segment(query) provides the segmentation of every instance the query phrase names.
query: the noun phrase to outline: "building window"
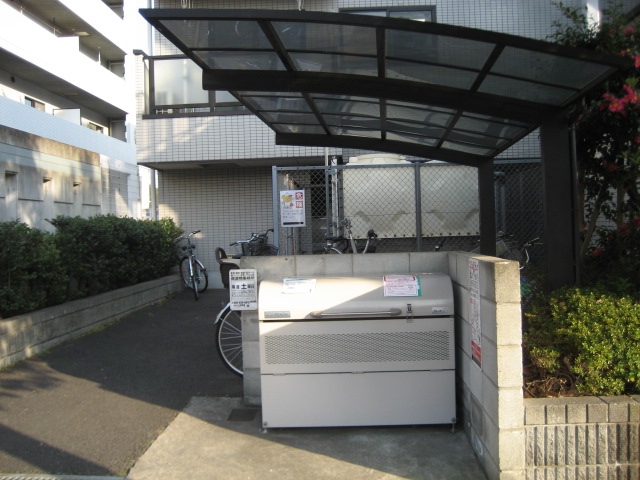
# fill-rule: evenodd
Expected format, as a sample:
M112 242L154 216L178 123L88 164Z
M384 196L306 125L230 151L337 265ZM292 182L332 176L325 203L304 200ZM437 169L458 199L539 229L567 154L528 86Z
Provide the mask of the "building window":
M387 7L368 9L351 8L341 9L341 12L368 15L389 17L392 18L401 18L425 22L436 22L436 6L410 6L412 7L403 6L401 7Z
M92 122L88 122L87 125L88 128L99 133L104 134L104 127L101 126Z
M229 92L221 91L208 91L202 89L202 69L186 56L167 56L165 57L149 57L149 71L150 77L149 106L150 114L164 115L169 114L183 116L197 114L201 115L250 113Z
M45 105L44 103L29 97L25 96L24 100L24 104L26 105L44 112L45 110Z

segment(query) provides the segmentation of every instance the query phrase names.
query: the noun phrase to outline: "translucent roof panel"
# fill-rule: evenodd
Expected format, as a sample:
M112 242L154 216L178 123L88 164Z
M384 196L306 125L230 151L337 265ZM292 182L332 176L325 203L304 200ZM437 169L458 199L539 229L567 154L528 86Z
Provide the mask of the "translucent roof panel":
M456 66L471 69L477 72L481 70L492 52L494 45L488 43L448 36L389 29L386 36L386 57L402 60L410 60L447 66Z
M355 14L280 10L143 9L140 14L203 69L204 89L228 91L275 131L277 143L313 146L332 146L392 152L471 165L499 154L539 126L545 117L568 108L591 89L628 64L627 60L598 53L500 33L405 19Z
M229 49L255 50L262 49L274 50L259 24L256 20L225 20L185 19L183 20L166 20L164 24L175 36L180 42L194 49L210 49L214 50Z
M196 51L194 55L200 60L200 64L205 64L208 68L215 69L238 70L278 70L282 71L286 68L275 52L249 51L208 51Z
M376 30L372 27L357 26L341 24L337 24L298 22L273 22L273 26L286 49L290 51L325 52L348 54L368 55L373 57L377 56L376 41Z

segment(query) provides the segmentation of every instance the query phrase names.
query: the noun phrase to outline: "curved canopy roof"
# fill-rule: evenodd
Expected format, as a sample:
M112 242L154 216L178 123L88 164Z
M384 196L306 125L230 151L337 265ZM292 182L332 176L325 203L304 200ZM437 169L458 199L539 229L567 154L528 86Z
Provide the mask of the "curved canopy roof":
M391 152L470 165L499 154L539 126L546 116L568 107L593 87L626 65L623 59L598 53L515 36L442 24L342 13L271 10L143 9L140 14L203 69L203 88L211 90L228 90L273 130L278 144L339 147Z

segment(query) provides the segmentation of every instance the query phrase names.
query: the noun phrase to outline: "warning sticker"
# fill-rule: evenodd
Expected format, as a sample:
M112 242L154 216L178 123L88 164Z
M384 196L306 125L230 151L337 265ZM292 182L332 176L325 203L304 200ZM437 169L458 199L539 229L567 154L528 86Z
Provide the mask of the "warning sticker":
M414 275L385 275L383 278L384 292L384 296L395 297L400 297L421 296L420 278Z
M282 293L289 294L311 293L315 289L316 285L316 279L300 278L284 278L283 281Z

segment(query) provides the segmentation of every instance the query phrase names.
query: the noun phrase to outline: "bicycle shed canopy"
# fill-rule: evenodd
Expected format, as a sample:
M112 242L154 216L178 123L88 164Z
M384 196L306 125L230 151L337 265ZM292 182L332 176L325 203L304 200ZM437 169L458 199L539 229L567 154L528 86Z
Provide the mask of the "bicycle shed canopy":
M492 159L540 126L545 173L546 187L547 218L554 220L544 228L546 234L559 227L558 238L566 237L572 199L559 196L558 190L571 191L571 177L558 172L570 164L566 114L570 106L594 87L630 63L622 58L518 36L437 23L345 13L313 12L290 10L212 9L143 9L139 12L160 32L203 69L203 89L228 91L275 132L276 144L349 148L388 152L479 167L482 230L486 233L494 228ZM496 235L482 239L482 250L490 254ZM566 209L567 213L560 219L556 212Z
M427 22L342 13L270 10L144 9L142 15L185 54L203 69L203 87L208 90L228 90L275 132L277 144L344 147L391 152L472 165L488 157L494 157L538 127L550 111L565 108L625 64L618 58L535 40L487 31Z

